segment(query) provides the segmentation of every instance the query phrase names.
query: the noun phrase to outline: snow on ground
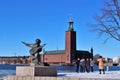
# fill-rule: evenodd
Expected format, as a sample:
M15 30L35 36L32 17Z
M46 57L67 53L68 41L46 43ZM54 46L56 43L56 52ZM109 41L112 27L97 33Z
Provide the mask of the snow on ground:
M120 71L106 71L105 74L99 74L99 72L97 71L94 72L86 73L87 72L83 73L70 72L62 73L58 73L58 77L62 77L75 78L98 78L111 79L120 79Z

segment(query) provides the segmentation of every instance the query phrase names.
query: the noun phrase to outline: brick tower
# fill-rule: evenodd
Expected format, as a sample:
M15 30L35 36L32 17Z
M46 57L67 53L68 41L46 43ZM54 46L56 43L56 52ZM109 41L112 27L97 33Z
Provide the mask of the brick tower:
M68 21L69 25L67 32L66 30L65 41L65 49L66 59L66 63L72 63L75 58L76 48L76 30L75 32L73 28L73 24L72 17L69 22Z

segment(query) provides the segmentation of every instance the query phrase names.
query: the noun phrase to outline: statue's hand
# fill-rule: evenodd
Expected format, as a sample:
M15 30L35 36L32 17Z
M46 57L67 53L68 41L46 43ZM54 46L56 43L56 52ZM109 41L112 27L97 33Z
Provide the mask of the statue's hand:
M25 44L25 42L21 41L21 43Z
M48 44L43 44L44 46Z
M22 41L23 44L27 45L28 44Z
M29 44L25 42L21 41L22 43L29 47L32 47L34 45L30 44Z
M42 46L41 44L41 48L42 48L47 44L43 44Z

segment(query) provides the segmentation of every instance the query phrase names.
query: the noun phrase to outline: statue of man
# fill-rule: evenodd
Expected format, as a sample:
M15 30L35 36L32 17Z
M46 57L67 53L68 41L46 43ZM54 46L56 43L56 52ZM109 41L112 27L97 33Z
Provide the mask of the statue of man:
M43 47L47 44L40 45L41 41L40 39L36 39L34 44L29 44L25 42L21 42L24 44L29 47L31 47L30 52L29 50L30 54L31 62L32 63L35 65L41 64L39 63L41 62L40 59L41 61L40 57L39 52L41 52Z

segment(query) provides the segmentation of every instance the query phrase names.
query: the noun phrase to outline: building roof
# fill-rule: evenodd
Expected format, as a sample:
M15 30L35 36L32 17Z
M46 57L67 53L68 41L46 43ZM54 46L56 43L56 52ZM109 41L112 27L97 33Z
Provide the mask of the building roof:
M50 51L46 51L46 54L60 54L65 53L65 50L54 50ZM89 51L81 50L76 50L76 52L77 54L82 53L91 53Z
M46 51L46 54L60 54L65 53L65 50L54 50L50 51Z
M89 51L81 50L76 50L76 52L85 53L89 53Z

